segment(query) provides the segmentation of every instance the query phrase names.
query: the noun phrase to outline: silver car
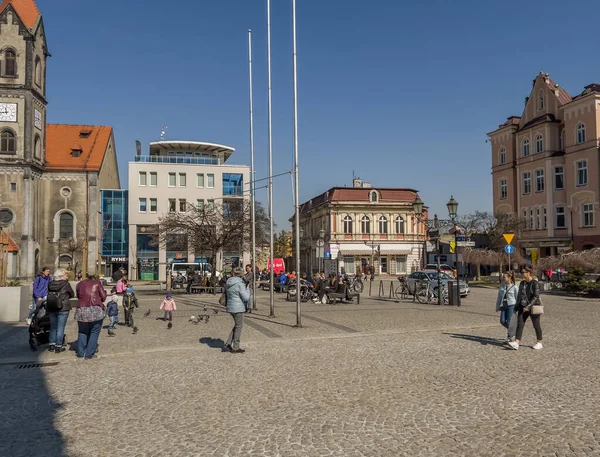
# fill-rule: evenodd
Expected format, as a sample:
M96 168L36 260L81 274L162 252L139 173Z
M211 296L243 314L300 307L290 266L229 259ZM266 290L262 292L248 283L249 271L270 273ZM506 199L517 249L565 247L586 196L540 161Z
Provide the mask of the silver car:
M433 288L437 288L438 278L438 273L430 271L417 271L408 276L406 280L409 293L414 294L418 283L425 281L431 282ZM456 281L456 279L449 275L443 272L440 272L440 279L443 287L448 288L448 281ZM470 291L467 283L463 281L459 281L461 297L467 297Z

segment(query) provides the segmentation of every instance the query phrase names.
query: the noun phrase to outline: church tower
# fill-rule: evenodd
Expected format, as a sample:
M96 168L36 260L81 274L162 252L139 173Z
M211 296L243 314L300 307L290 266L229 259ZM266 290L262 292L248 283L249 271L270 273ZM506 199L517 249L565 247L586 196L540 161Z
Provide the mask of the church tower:
M0 226L18 244L20 251L20 263L17 276L31 278L39 268L39 243L44 234L40 233L39 212L40 190L39 179L44 171L45 162L46 128L46 61L49 56L42 18L34 0L2 0L0 4Z

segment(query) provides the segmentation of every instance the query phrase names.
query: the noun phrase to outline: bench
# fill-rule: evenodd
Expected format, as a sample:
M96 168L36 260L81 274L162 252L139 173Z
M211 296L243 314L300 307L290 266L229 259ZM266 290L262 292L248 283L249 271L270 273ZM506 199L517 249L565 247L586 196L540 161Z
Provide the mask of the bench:
M223 287L219 286L214 287L210 286L192 285L190 288L190 293L203 293L201 292L217 294L218 293L223 293Z
M347 293L347 289L345 284L338 284L335 292L330 292L326 293L328 300L329 304L333 299L333 304L336 304L339 298L340 302L346 298Z
M349 290L347 290L346 299L347 300L351 302L352 302L355 297L357 300L357 304L360 304L360 293L358 292L352 292Z
M274 287L275 292L279 293L283 293L288 291L288 289L289 289L287 284L276 283Z

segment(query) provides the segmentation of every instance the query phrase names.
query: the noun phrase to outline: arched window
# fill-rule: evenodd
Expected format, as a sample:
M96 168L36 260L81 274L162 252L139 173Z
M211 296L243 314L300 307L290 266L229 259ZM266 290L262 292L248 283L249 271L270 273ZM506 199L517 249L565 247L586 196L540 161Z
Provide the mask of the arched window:
M0 135L0 153L9 153L11 154L16 153L16 137L14 133L10 130L3 130Z
M370 234L370 218L366 216L362 216L364 217L361 220L361 232L364 234Z
M38 134L35 136L34 145L34 157L38 159L42 158L41 157L41 140Z
M499 152L499 163L501 164L505 164L506 162L506 152L505 148L501 148Z
M35 82L38 87L41 87L42 83L42 79L41 60L38 55L35 61Z
M525 157L529 156L530 152L530 144L528 139L525 139L522 144L522 156Z
M586 131L585 126L583 123L579 123L576 128L576 142L577 144L581 144L585 143L586 139Z
M352 234L353 232L353 221L351 217L350 216L346 216L343 221L344 234Z
M543 92L541 89L538 94L538 111L540 111L544 110L545 105L544 104L544 99Z
M15 51L9 49L5 51L4 56L4 76L13 77L17 76L17 72L16 55Z
M69 239L74 237L74 218L72 214L67 212L65 212L60 215L59 228L59 239Z
M536 153L541 153L543 150L543 139L541 135L537 135L539 136L536 136Z
M378 200L378 195L376 191L372 191L370 197L370 201L373 202L377 202Z
M383 234L387 234L388 232L388 221L386 217L385 216L381 216L379 219L379 233Z
M395 223L396 225L396 233L399 234L404 234L405 232L405 223L403 218L401 217L403 216L398 216L396 219Z

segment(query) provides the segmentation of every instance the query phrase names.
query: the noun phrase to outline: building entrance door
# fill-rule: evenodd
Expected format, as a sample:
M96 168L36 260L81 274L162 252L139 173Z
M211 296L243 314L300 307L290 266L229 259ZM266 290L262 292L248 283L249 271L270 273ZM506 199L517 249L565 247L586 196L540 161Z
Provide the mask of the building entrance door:
M388 261L387 257L381 257L380 262L380 273L383 274L388 274Z

